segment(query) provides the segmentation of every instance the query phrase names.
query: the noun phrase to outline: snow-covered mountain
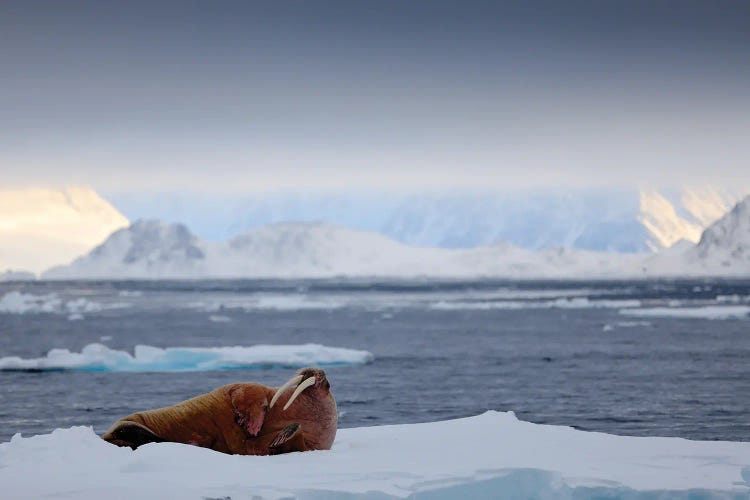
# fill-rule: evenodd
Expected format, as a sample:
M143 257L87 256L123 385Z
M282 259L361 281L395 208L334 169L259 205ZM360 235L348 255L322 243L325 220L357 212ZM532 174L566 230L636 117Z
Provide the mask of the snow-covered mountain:
M682 240L667 250L646 258L643 264L644 272L650 275L687 276L710 276L745 277L750 276L750 195L735 205L733 209L703 231L698 243L694 244Z
M685 252L685 256L690 264L696 265L708 272L715 272L721 274L737 274L750 275L750 195L734 207L730 212L707 228L703 233L698 244Z
M469 248L507 242L528 250L560 247L631 253L655 251L668 247L681 239L697 242L703 229L728 211L746 190L695 189L641 189L555 190L512 192L415 193L373 192L286 193L228 197L195 196L190 194L128 195L112 195L113 202L132 218L145 217L186 221L199 236L214 241L222 241L259 227L289 221L326 222L359 230L376 232L407 245L448 248Z
M46 279L85 278L219 278L264 277L291 278L347 276L412 277L436 277L575 278L631 278L665 276L750 276L750 195L726 215L706 229L697 245L682 239L671 248L656 254L634 254L610 253L564 248L529 250L505 243L466 249L453 249L409 246L376 233L351 229L327 223L278 223L251 230L225 243L208 242L193 235L184 225L141 220L127 228L116 231L102 244L68 266L55 267L42 275Z
M408 246L376 233L354 230L326 223L280 223L252 230L225 243L201 241L180 224L167 224L156 221L138 221L128 228L117 231L101 245L68 266L56 267L43 274L43 279L148 278L220 278L265 277L290 278L352 276L411 277L477 277L498 276L522 278L601 276L621 276L627 269L637 273L637 257L632 255L610 254L568 249L554 249L532 251L505 244L469 249L445 249Z
M111 205L90 188L73 187L64 189L0 189L0 271L8 269L22 269L34 272L39 272L51 266L65 263L89 250L109 236L114 230L127 226L130 222Z
M723 266L737 264L750 264L750 195L734 207L729 213L711 225L704 231L698 244L693 251L698 258L709 259L717 261Z
M183 224L166 224L152 220L135 221L130 227L117 230L103 242L86 255L79 257L69 265L54 267L41 275L43 279L108 278L170 278L177 277L185 278L205 276L210 269L207 264L205 244L197 239Z

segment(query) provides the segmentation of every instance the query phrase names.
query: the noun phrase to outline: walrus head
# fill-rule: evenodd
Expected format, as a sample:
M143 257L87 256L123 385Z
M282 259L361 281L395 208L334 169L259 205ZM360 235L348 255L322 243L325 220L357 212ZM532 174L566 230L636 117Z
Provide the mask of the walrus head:
M335 399L330 391L331 386L323 369L313 368L303 368L292 378L276 390L269 404L268 414L275 427L284 428L291 424L298 424L301 429L306 449L330 449L336 434L338 415Z
M277 390L270 402L269 408L273 408L276 403L283 393L292 387L295 387L294 391L285 404L282 410L286 411L303 392L306 396L318 399L323 400L330 396L330 383L327 378L324 370L316 368L303 368L298 371L296 375L279 388Z

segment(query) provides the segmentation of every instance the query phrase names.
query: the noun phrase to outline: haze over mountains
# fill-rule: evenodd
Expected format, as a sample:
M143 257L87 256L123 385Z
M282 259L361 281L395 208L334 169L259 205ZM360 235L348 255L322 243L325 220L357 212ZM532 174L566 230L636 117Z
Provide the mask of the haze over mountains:
M703 229L724 214L747 192L703 188L657 190L653 189L543 190L512 192L442 192L420 193L379 192L286 193L260 194L250 196L218 196L178 194L140 195L112 195L111 200L132 219L152 219L185 222L196 235L212 241L224 241L248 230L274 223L295 221L327 222L354 229L376 232L408 245L449 248L469 248L505 242L527 249L539 249L559 247L630 253L657 251L670 246L681 239L697 242Z
M209 242L196 237L182 224L168 224L154 220L140 220L127 228L119 230L88 254L77 259L70 265L53 268L42 275L45 279L168 278L309 278L351 276L374 277L457 277L468 278L491 277L518 278L635 278L661 276L737 276L750 274L750 195L729 213L706 229L697 245L684 241L668 251L650 254L609 253L565 248L535 250L523 249L507 243L464 249L409 246L376 233L351 229L327 223L303 222L271 224L249 231L226 242Z
M400 198L401 206L392 205L389 227L411 243L374 231L332 223L328 219L354 220L365 226L377 223L377 209L386 205L382 198L357 199L353 196L260 199L251 211L226 211L227 219L241 220L249 213L271 220L309 211L329 218L322 222L281 222L252 227L225 241L211 241L194 234L188 226L151 219L139 220L127 228L127 220L91 190L79 188L54 192L34 191L39 203L19 219L35 221L30 227L44 234L44 223L49 224L51 236L59 233L54 215L36 217L62 210L64 223L78 220L82 228L68 231L67 237L85 248L72 264L68 246L57 254L53 238L39 248L51 262L43 278L161 278L381 276L496 276L522 278L565 277L632 277L658 275L712 274L729 275L749 272L750 218L748 198L705 232L696 247L704 226L723 214L734 196L728 192L708 189L665 192L621 190L581 196L576 194L491 195L425 195ZM117 230L87 255L93 235L101 235L114 226ZM11 224L13 210L6 210L5 236L12 239ZM507 234L520 240L522 244L496 239ZM415 245L413 241L439 241L441 245ZM34 240L19 238L13 243L35 245ZM668 251L649 253L679 242ZM22 270L4 260L0 264ZM24 268L39 272L40 266ZM7 280L20 276L7 273Z

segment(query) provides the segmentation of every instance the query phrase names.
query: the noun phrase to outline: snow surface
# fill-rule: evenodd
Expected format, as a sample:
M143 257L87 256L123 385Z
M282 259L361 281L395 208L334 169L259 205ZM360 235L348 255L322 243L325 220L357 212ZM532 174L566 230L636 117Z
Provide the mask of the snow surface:
M513 413L489 412L475 417L432 423L340 429L332 450L263 457L232 456L197 447L172 443L148 444L135 451L106 444L88 427L61 428L49 434L24 438L19 435L0 445L0 482L4 496L18 500L43 498L112 499L216 499L299 498L303 499L406 498L446 499L450 498L509 499L531 498L544 499L650 499L747 498L750 491L750 442L691 441L679 438L627 437L575 430L568 427L534 424L517 420Z
M324 346L317 344L289 345L265 345L205 348L183 347L161 348L136 344L133 355L125 351L115 350L97 342L85 346L80 353L72 352L67 349L51 349L45 357L26 359L14 356L0 358L0 370L74 370L120 372L168 372L201 371L247 368L265 368L272 367L295 368L313 365L322 366L365 364L373 361L373 355L366 351Z
M82 187L71 187L63 189L0 189L0 269L22 269L37 273L54 265L63 264L88 251L108 237L112 232L129 224L126 218L93 190Z
M700 307L660 307L636 309L624 309L619 311L621 314L640 317L668 317L681 318L704 319L748 319L750 316L750 306L709 305Z

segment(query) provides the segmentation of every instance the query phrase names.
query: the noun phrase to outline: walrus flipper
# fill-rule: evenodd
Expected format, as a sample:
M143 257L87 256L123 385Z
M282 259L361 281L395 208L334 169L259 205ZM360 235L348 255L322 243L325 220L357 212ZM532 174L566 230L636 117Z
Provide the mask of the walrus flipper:
M300 451L306 451L307 447L303 437L303 434L299 423L292 423L279 432L271 442L269 446L269 453L272 455Z
M131 421L120 421L114 428L110 430L101 437L105 440L120 447L129 447L134 450L145 444L155 442L164 442L166 441L154 433L145 426Z

